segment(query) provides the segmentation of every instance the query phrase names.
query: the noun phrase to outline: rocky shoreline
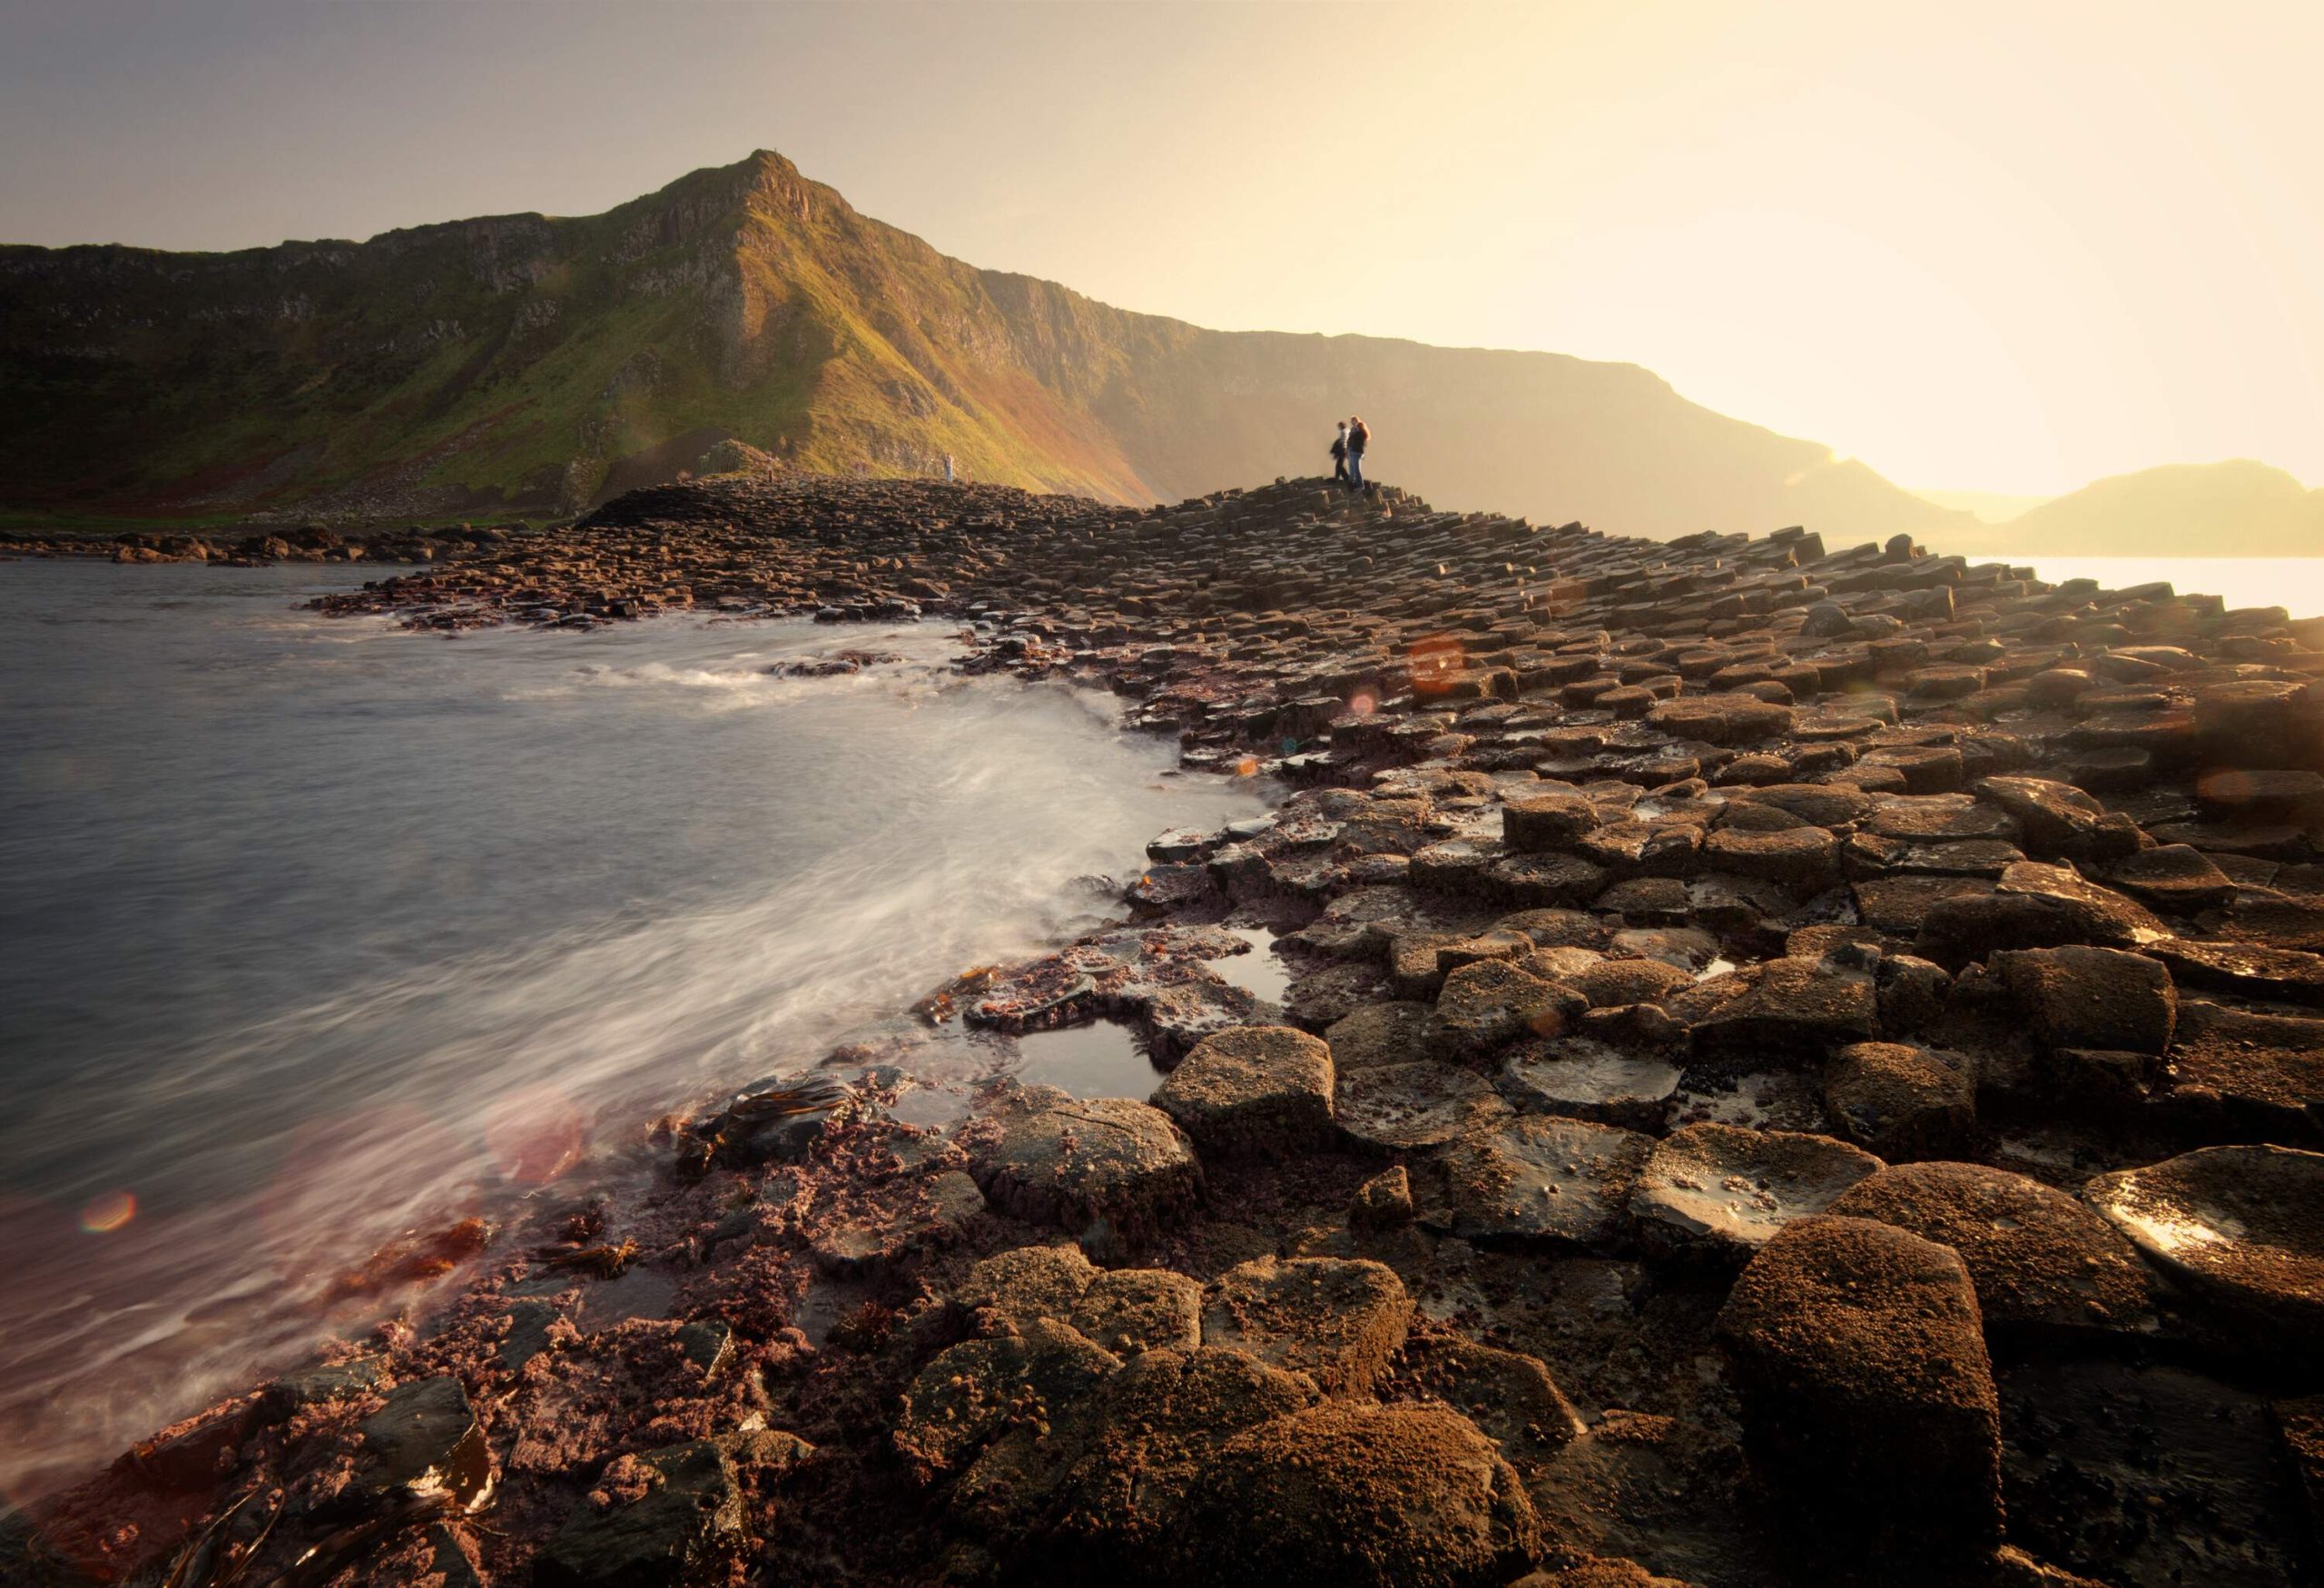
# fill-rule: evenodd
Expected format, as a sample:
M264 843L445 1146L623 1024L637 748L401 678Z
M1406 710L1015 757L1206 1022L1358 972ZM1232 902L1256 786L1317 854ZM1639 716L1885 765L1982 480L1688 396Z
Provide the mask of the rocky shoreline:
M2112 593L1891 544L1833 550L1803 531L1646 543L1291 482L1143 511L990 488L801 478L705 480L634 493L567 529L453 541L429 566L319 603L428 628L603 623L664 611L961 623L972 668L1084 680L1124 696L1133 728L1177 734L1187 769L1276 779L1287 792L1271 820L1156 839L1122 924L1029 962L973 970L884 1028L666 1131L670 1177L635 1202L542 1198L483 1248L420 1240L383 1271L462 1275L452 1299L167 1431L5 1525L9 1581L201 1583L1231 1583L1455 1584L2255 1583L2315 1580L2324 1475L2324 625L2152 587ZM1126 1025L1165 1072L1143 1100L960 1079L958 1031ZM1237 971L1264 929L1288 980L1265 998Z

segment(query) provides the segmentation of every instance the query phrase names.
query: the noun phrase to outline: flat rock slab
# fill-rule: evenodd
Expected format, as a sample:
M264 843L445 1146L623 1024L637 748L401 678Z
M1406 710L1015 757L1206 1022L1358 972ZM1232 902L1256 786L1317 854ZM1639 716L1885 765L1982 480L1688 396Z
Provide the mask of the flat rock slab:
M1308 1374L1327 1395L1362 1396L1369 1392L1404 1340L1413 1305L1395 1273L1377 1262L1316 1258L1279 1260L1269 1257L1241 1265L1220 1277L1202 1312L1202 1344L1244 1350L1272 1366Z
M1633 1183L1651 1145L1650 1139L1630 1130L1555 1116L1527 1115L1472 1128L1445 1151L1446 1204L1430 1218L1462 1238L1551 1243L1603 1249L1618 1242Z
M1823 1212L1846 1192L1882 1169L1878 1158L1827 1136L1706 1122L1687 1126L1655 1144L1642 1168L1630 1207L1643 1240L1662 1251L1740 1263L1792 1221Z
M1698 1057L1816 1063L1836 1045L1876 1038L1879 1033L1876 986L1870 972L1836 966L1827 960L1783 958L1761 962L1709 978L1664 1001L1671 1016L1692 1028Z
M2076 943L2133 949L2173 936L2168 927L2133 899L2088 881L2070 868L2028 861L2007 867L1990 893L1965 895L1939 901L1925 913L1915 952L1940 963L1954 967L1997 950L2049 947Z
M1339 1075L1335 1091L1335 1118L1343 1134L1359 1146L1376 1149L1404 1150L1439 1146L1452 1139L1478 1118L1505 1115L1509 1110L1489 1081L1469 1070L1436 1061L1384 1065L1354 1070Z
M1741 1274L1718 1316L1715 1334L1729 1354L1743 1402L1747 1454L1796 1526L1802 1547L1843 1560L1909 1558L1965 1564L1989 1555L2002 1537L1999 1409L1969 1271L1953 1250L1884 1224L1827 1214L1792 1223L1766 1244Z
M2197 999L2183 1002L2168 1058L2165 1108L2188 1129L2201 1136L2309 1146L2319 1139L2318 1107L2324 1099L2324 1019L2250 1012Z
M2028 1016L2037 1036L2049 1047L2093 1049L2161 1054L2169 1047L2177 1015L2178 1001L2170 972L2157 959L2124 951L2081 945L1995 952L1989 961Z
M1190 1143L1167 1114L1144 1103L1118 1099L1074 1100L1006 1119L996 1139L973 1158L973 1174L995 1210L1035 1223L1048 1223L1077 1232L1101 1219L1126 1238L1143 1238L1185 1217L1199 1196L1203 1175Z
M1659 1125L1669 1112L1682 1080L1682 1070L1666 1059L1653 1054L1635 1054L1588 1038L1569 1038L1552 1041L1531 1040L1518 1044L1503 1065L1498 1083L1501 1091L1520 1111L1556 1114L1645 1130Z
M2204 1148L2154 1165L2096 1177L2083 1188L2084 1199L2142 1251L2232 1317L2264 1326L2268 1336L2284 1348L2310 1350L2324 1343L2324 1153L2255 1145Z
M1542 1036L1561 1036L1586 1005L1583 999L1571 989L1507 960L1482 960L1455 968L1446 977L1434 1006L1438 1022L1458 1050L1471 1053L1490 1053L1529 1033Z
M1242 1027L1206 1038L1170 1073L1150 1100L1173 1119L1203 1150L1227 1156L1281 1158L1328 1141L1332 1131L1334 1070L1331 1050L1322 1040L1288 1027Z
M1522 1573L1538 1546L1537 1522L1522 1484L1492 1442L1464 1418L1442 1406L1374 1406L1333 1403L1262 1423L1224 1443L1192 1502L1183 1546L1187 1555L1183 1581L1205 1584L1262 1583L1301 1588L1495 1588Z
M1338 1076L1358 1070L1440 1059L1449 1051L1449 1040L1430 1004L1413 1001L1392 1001L1359 1007L1334 1023L1324 1034Z
M1967 1163L1931 1162L1890 1167L1859 1183L1831 1205L1832 1213L1885 1222L1955 1249L1968 1267L1986 1327L2140 1333L2155 1325L2153 1286L2148 1270L2128 1241L2096 1213L2067 1193L2006 1171Z

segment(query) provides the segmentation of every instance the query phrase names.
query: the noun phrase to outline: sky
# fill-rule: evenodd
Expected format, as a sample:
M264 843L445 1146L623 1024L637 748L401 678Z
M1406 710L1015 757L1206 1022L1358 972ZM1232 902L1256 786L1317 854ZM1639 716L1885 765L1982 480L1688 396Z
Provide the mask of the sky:
M587 214L767 146L874 214L970 262L1054 279L1110 303L1222 328L1354 332L1639 362L1709 408L1825 443L1909 487L2041 495L2151 465L2253 456L2324 485L2324 136L2315 125L2324 5L1957 0L1622 0L1610 4L950 4L382 0L0 0L0 242L228 249L502 212Z

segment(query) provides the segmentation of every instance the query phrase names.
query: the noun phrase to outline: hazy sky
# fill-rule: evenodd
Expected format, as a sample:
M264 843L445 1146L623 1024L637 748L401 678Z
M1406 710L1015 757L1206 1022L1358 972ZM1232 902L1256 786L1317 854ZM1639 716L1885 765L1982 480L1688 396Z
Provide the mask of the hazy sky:
M226 248L515 210L589 213L763 145L782 151L863 209L975 263L1054 278L1110 302L1224 328L1351 330L1638 361L1711 408L1826 442L1909 486L2044 493L2149 464L2253 455L2324 484L2324 5L1944 0L1374 5L596 4L596 0L0 0L0 241Z

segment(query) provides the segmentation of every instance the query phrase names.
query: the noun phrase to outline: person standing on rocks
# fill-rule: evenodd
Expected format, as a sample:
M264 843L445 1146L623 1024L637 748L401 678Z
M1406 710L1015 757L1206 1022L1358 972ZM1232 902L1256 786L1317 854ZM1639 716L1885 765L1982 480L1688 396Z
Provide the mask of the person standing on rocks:
M1329 450L1334 461L1334 482L1344 483L1348 479L1347 458L1348 454L1349 424L1344 420L1338 423L1336 434Z
M1351 489L1360 494L1365 488L1362 474L1362 461L1368 444L1369 430L1360 416L1352 416L1348 428L1346 455L1347 477Z
M943 457L944 476L947 483L955 483L955 462L954 456L948 452Z

